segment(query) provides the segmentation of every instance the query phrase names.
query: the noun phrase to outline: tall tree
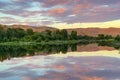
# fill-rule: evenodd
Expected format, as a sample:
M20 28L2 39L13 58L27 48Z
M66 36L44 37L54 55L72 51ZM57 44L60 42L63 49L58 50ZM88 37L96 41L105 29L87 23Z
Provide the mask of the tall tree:
M61 29L62 40L67 40L68 38L68 34L67 30L63 29L62 31Z
M116 41L120 41L120 35L117 35L115 38Z
M32 29L27 29L26 33L27 31L27 35L33 35L33 33L34 33Z
M70 39L75 40L77 39L77 32L76 31L72 31L70 37Z

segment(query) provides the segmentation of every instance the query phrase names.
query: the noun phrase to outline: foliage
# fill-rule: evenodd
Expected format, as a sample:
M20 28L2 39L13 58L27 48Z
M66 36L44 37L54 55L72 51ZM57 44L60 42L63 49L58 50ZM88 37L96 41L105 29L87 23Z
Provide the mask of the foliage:
M63 29L64 30L58 30L52 31L48 30L41 32L35 32L31 29L24 30L20 28L10 28L4 29L4 27L0 27L0 42L9 42L16 41L31 42L29 41L38 42L44 41L47 42L53 40L76 40L77 38L77 32L76 31L72 31L71 34L68 34L67 30Z
M115 41L120 41L120 35L118 35L115 37Z
M117 35L115 38L110 35L99 34L98 36L93 36L95 37L91 36L83 35L79 35L78 36L77 31L73 31L69 32L71 31L68 32L66 29L60 30L59 29L52 31L48 30L41 32L35 32L31 29L23 30L25 29L17 28L10 28L4 25L5 26L1 25L0 26L0 40L1 44L3 42L11 42L16 41L31 42L43 42L43 41L45 42L54 41L52 42L57 41L72 40L79 40L88 41L92 41L107 40L111 40L120 41L120 35Z

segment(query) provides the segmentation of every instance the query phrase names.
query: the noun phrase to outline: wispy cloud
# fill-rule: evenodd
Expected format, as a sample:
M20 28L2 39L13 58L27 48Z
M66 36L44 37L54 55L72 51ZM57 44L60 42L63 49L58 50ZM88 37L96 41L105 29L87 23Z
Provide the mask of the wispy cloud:
M7 21L8 20L2 17L6 17L13 18L13 22L10 21L11 22L9 23L14 24L14 19L17 19L18 22L24 22L29 19L30 20L32 20L28 22L33 22L34 19L35 23L43 23L43 25L48 25L45 19L47 19L51 25L55 22L55 23L60 22L69 24L84 23L88 22L86 23L105 22L120 19L120 1L118 0L28 0L30 1L24 0L0 0L0 13L2 13L2 15L0 17L3 21L5 19L6 23L9 21ZM35 17L33 19L33 21L31 17ZM12 16L7 16L10 15ZM0 23L2 23L1 21ZM17 23L16 21L15 23Z

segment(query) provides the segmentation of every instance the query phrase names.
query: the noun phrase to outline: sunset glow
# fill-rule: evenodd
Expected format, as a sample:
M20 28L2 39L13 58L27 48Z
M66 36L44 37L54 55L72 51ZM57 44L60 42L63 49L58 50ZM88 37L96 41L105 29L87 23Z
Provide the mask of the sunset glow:
M61 29L66 28L82 28L93 27L104 28L115 27L119 28L120 26L120 0L0 0L0 24L21 24L26 25L39 26L43 25L47 26L54 27Z

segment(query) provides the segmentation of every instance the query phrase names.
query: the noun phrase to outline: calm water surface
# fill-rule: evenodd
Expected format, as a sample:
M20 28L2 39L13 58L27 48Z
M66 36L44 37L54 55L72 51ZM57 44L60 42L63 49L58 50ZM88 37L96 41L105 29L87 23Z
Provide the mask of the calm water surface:
M66 53L59 52L55 54L55 52L54 50L51 54L49 54L44 53L49 51L39 52L34 52L34 56L32 56L28 53L25 53L25 55L21 55L21 57L18 53L19 57L15 56L17 52L13 54L11 53L5 52L5 53L1 53L0 58L1 62L0 63L0 80L120 80L120 53L119 55L120 50L112 47L104 46L99 46L96 44L89 44L87 45L80 45L76 47L76 50L78 51L73 51L69 48L68 48ZM6 53L7 55L7 57L4 55L2 55ZM6 50L13 50L10 48ZM17 49L18 51L19 53L19 49ZM22 51L24 50L22 49L21 49ZM3 51L3 48L2 49Z

